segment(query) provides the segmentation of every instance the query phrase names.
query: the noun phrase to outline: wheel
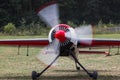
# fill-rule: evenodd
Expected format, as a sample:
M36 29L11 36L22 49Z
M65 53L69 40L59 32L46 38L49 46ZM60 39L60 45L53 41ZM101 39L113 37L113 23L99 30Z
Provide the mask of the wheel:
M37 80L37 72L36 71L32 71L32 80Z
M92 74L92 76L93 80L97 80L98 75L97 71L94 71Z
M79 72L80 68L80 67L76 67L76 68Z

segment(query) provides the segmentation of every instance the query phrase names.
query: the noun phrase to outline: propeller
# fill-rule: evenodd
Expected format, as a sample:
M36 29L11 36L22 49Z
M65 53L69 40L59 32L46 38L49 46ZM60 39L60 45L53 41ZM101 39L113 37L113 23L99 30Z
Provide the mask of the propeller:
M90 25L84 25L79 27L78 27L74 29L71 28L70 31L68 31L65 35L66 37L71 39L71 43L72 41L75 45L78 40L81 42L81 43L89 45L92 43L93 31L92 26Z
M37 56L38 59L44 63L48 65L51 64L51 63L60 53L59 52L59 48L60 44L59 46L59 40L57 39L56 38L53 42L40 51L40 52ZM55 66L57 64L55 63L52 65Z
M58 5L55 1L51 1L53 2L50 2L44 5L37 10L37 13L38 15L48 26L53 27L54 27L54 26L59 24L59 12Z
M91 38L92 36L92 28L89 24L89 26L82 26L74 29L67 26L68 27L61 27L66 30L65 31L60 29L58 26L59 22L59 15L58 4L54 1L51 2L46 4L39 8L37 11L38 16L49 26L52 28L49 34L50 42L50 44L40 51L39 55L37 57L39 60L48 65L60 54L60 44L64 43L62 44L65 45L69 43L69 41L70 40L66 41L69 38L70 38L71 42L73 42L76 46L77 44L78 39L81 43L90 44L91 44L91 40L85 40L83 39ZM52 41L51 36L52 35L53 35L53 39L54 38ZM66 26L65 24L61 25L59 26L63 26L63 25ZM52 32L56 31L55 32L55 33ZM66 42L65 44L65 40Z
M59 24L59 14L58 5L56 1L51 1L53 2L50 2L40 7L37 11L38 16L49 26L52 28L57 25ZM53 41L50 41L51 43L43 49L42 49L37 57L39 60L48 65L59 55L59 48L60 44L59 46L59 41L56 37ZM58 31L59 29L60 28L56 28L55 31ZM53 64L53 65L57 65L55 64L57 63Z

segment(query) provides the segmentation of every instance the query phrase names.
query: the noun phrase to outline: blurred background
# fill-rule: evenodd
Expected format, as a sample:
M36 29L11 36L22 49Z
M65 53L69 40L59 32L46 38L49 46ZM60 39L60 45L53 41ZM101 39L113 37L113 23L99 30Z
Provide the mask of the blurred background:
M94 33L97 34L104 34L115 33L119 34L120 32L120 0L55 0L57 1L59 5L60 19L60 23L65 23L73 27L77 27L84 24L90 24L94 25L95 31ZM41 21L35 12L37 8L43 5L48 2L52 1L54 0L0 0L0 35L45 35L45 37L48 33L50 28Z

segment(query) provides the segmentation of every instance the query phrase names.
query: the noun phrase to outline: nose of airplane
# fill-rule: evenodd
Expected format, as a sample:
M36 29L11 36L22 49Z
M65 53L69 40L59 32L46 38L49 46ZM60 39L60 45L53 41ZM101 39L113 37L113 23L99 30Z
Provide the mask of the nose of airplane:
M56 32L54 36L56 38L61 42L64 42L66 39L65 35L65 31L64 30L60 30Z

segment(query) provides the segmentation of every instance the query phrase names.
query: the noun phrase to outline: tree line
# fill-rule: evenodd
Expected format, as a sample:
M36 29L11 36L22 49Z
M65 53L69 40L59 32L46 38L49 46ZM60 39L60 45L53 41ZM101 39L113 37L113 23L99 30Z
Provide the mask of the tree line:
M60 16L60 21L63 23L67 23L69 21L76 24L80 24L84 22L88 24L96 24L100 21L102 21L104 23L109 23L109 22L117 24L120 23L120 0L57 0L58 4L59 2ZM0 0L0 28L2 28L2 27L10 22L11 22L17 26L15 27L18 27L22 25L24 23L26 25L27 25L33 22L35 23L39 22L40 24L44 24L43 23L38 17L35 12L36 9L42 5L48 2L53 1L51 0Z

